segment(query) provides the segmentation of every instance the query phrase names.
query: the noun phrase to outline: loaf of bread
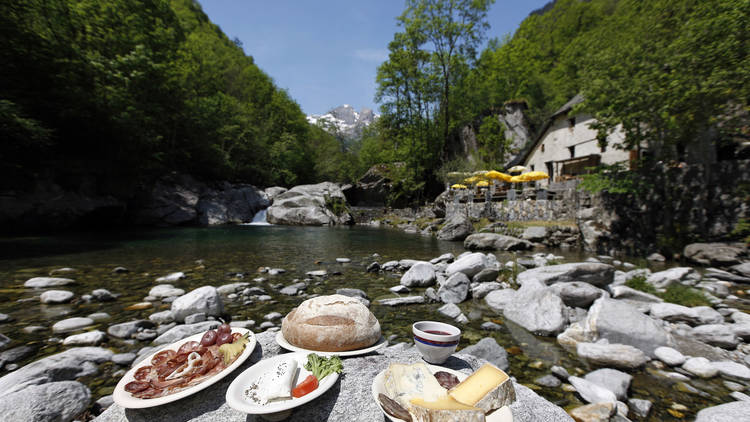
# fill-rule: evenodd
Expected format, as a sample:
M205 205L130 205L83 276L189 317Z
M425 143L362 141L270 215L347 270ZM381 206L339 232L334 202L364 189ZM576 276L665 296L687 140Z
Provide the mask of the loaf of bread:
M282 322L282 332L285 340L295 346L310 350L330 352L345 351L369 347L377 342L381 338L380 324L370 310L356 298L340 295L330 295L312 298L304 301L285 316Z

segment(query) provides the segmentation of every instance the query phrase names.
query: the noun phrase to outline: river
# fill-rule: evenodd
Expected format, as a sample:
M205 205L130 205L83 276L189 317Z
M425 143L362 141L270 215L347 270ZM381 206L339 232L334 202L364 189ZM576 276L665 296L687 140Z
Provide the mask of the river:
M12 320L0 325L0 331L13 340L9 347L30 344L37 352L16 364L22 365L64 349L49 328L57 320L100 312L110 313L112 319L98 323L97 328L105 332L110 324L148 318L151 313L169 308L169 304L154 303L153 307L143 310L124 310L128 306L142 301L159 276L182 270L188 277L172 284L187 291L205 285L217 286L239 281L248 281L264 275L268 280L259 284L275 297L273 301L245 305L240 301L225 301L227 312L233 320L254 320L259 324L268 312L288 313L302 298L276 294L272 284L289 284L295 279L303 279L307 271L325 269L332 275L324 281L310 284L306 294L332 294L338 288L349 287L364 290L371 300L392 295L387 288L399 284L400 273L368 273L364 270L371 262L407 259L428 260L448 252L458 255L465 251L461 242L447 242L395 230L360 227L299 227L249 225L205 228L140 229L91 233L72 233L52 236L0 238L0 313L9 314ZM494 337L509 353L511 375L558 405L568 408L582 404L574 394L559 388L545 388L533 384L534 379L547 374L551 365L562 365L576 376L593 369L557 345L555 339L535 336L496 315L480 301L471 300L459 305L471 321L464 326L460 349L488 336ZM727 393L719 381L704 382L703 390L713 393L707 397L679 390L674 383L650 375L647 369L635 372L630 396L655 401L650 420L679 420L667 411L674 402L687 407L686 415L694 415L697 410L724 401ZM451 321L435 312L439 304L392 307L374 305L370 308L380 320L384 335L395 341L411 342L410 324L417 320L430 319ZM23 288L24 281L34 276L44 276L61 267L74 268L76 273L60 275L75 279L77 284L61 288L75 293L75 300L70 304L43 305L38 299L39 291ZM95 399L111 393L123 369L111 364L104 364L95 378L83 380L91 389ZM119 352L137 351L149 343L110 338L103 346ZM79 299L99 287L120 295L114 302L86 302ZM562 262L578 262L588 257L580 252L554 250L563 257ZM495 332L482 331L479 326L487 320L502 324L503 329ZM258 273L260 267L283 268L286 272L274 277ZM513 253L496 253L500 263L516 258ZM28 334L21 329L35 325L47 328ZM115 266L128 268L127 273L113 273ZM338 264L336 258L350 258L350 263Z

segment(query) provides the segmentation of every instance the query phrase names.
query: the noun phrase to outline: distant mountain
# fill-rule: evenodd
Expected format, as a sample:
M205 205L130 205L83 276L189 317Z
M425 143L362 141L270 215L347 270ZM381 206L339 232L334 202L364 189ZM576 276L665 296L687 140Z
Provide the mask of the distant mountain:
M312 124L322 124L326 130L335 135L345 139L355 139L361 137L363 129L371 124L378 116L370 108L363 108L359 113L351 106L347 104L335 108L322 115L307 115L308 122Z

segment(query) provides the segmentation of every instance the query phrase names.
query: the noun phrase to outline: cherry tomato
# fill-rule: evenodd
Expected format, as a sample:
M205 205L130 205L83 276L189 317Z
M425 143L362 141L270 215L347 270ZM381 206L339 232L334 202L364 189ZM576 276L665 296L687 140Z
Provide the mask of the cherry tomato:
M213 330L210 330L205 333L201 339L200 344L207 347L215 344L218 336L217 332Z
M313 375L308 375L308 377L293 389L292 392L293 397L299 398L315 390L318 386L318 382L317 378Z
M216 341L216 345L220 346L227 343L232 343L233 341L233 337L231 333L224 332L219 334L217 339Z
M231 329L230 325L225 323L226 324L221 324L217 329L218 334L227 333L231 333Z

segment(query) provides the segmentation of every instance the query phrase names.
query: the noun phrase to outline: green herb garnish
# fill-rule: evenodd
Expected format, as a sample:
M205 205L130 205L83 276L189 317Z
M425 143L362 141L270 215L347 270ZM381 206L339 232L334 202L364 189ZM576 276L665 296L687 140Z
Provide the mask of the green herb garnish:
M343 369L343 365L341 359L337 356L333 356L326 358L313 353L308 354L308 361L304 366L305 369L309 371L320 381L329 374L334 373L341 373Z

